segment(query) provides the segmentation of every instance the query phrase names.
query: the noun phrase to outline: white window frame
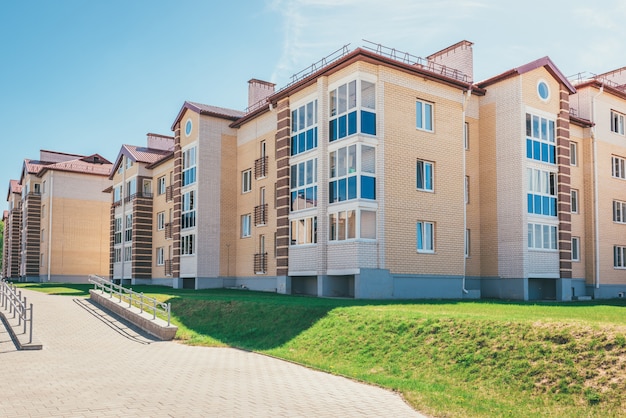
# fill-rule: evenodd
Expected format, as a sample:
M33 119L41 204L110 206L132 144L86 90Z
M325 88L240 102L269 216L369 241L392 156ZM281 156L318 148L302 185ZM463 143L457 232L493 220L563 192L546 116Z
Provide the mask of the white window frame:
M571 189L570 192L570 197L571 213L575 214L579 213L579 203L578 190L576 189Z
M418 221L416 224L416 251L419 253L435 253L435 223L428 221Z
M241 185L242 189L242 194L248 193L251 192L252 188L252 169L250 168L243 171L242 172L241 177L242 181Z
M626 202L615 200L613 200L613 222L615 223L626 224Z
M157 194L160 195L165 194L166 190L166 177L164 176L162 176L157 179Z
M164 265L164 247L158 247L156 250L156 264L157 266L161 266Z
M620 246L614 245L614 265L613 265L615 269L626 269L626 246Z
M241 235L240 233L241 238L246 238L251 236L251 214L246 214L241 216L240 226L241 230Z
M416 129L427 132L434 132L434 103L420 99L416 99Z
M434 163L429 161L418 159L416 162L416 189L420 191L434 192ZM421 170L422 182L423 182L422 187L420 187L419 180L419 174ZM427 173L426 167L430 167L430 175L428 176ZM426 181L428 177L429 180L430 182ZM430 187L427 187L429 183L430 183Z
M196 183L197 179L197 147L193 146L186 149L182 152L182 171L181 176L182 188L190 185Z
M571 240L571 261L576 262L580 261L580 238L578 237L572 237Z
M195 234L189 234L185 235L182 235L180 239L181 245L181 256L188 256L195 255L196 245Z
M163 230L165 227L165 212L163 211L157 213L157 230Z
M617 156L612 156L612 177L615 178L626 180L626 161L624 158Z
M196 226L196 190L191 190L182 194L181 205L181 230L192 228Z
M613 133L616 133L621 135L625 135L625 115L617 111L611 110L611 124L610 128Z
M127 262L133 261L132 260L132 246L125 246L124 249L124 261Z
M538 251L558 251L558 227L555 225L536 223L532 223L528 223L528 241L527 243L528 249Z
M317 176L318 158L304 160L291 164L290 169L290 211L293 212L317 206L317 195L318 191ZM312 190L313 198L309 201L306 196L306 190ZM300 200L301 195L305 199Z
M290 245L294 246L317 244L317 216L312 216L295 219L290 219Z
M570 142L570 166L577 166L577 143L575 142Z

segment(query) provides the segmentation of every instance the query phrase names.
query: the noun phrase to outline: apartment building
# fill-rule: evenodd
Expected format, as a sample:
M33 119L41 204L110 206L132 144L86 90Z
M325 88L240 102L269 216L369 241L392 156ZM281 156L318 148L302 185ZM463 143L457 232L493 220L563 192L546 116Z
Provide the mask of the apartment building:
M472 42L463 41L423 58L371 43L351 51L344 48L295 76L290 84L276 91L274 84L254 79L249 81L248 107L245 112L186 101L174 121L168 147L148 146L142 158L133 147L125 146L115 164L111 229L111 277L138 283L160 283L182 288L232 287L329 297L380 298L485 298L562 300L621 297L626 291L626 243L620 230L626 223L624 116L626 112L623 69L598 76L569 80L547 56L479 82L474 80ZM167 191L160 204L144 202L137 213L137 198L153 194L153 188Z
M109 266L108 257L101 252L109 246L108 215L109 207L107 198L101 191L107 187L111 163L97 154L86 156L41 150L39 160L24 159L20 181L11 181L8 196L9 208L5 226L7 250L3 265L3 274L7 277L24 281L47 282L86 282L89 274L106 275Z
M112 186L103 191L110 193L110 212L107 224L110 228L108 276L117 283L146 283L172 285L174 270L174 194L174 138L155 134L147 134L147 146L122 145L109 176Z
M3 238L4 242L3 251L2 277L9 279L15 279L19 278L20 255L21 242L20 238L21 216L22 216L21 203L22 188L18 180L10 180L7 196L8 208L3 214L4 230Z

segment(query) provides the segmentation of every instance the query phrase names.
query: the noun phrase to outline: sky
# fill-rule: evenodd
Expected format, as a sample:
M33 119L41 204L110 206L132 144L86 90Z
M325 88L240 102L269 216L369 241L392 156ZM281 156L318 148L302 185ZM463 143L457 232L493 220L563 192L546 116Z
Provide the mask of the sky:
M289 83L291 76L348 44L351 50L365 45L363 39L423 58L464 39L474 43L474 81L480 81L548 55L565 76L588 72L598 74L626 66L626 1L604 0L599 8L587 0L554 1L462 0L229 0L0 0L0 210L7 208L6 199L10 179L19 179L24 159L38 159L40 149L83 155L99 154L114 162L123 144L146 145L146 133L172 135L171 127L185 100L240 110L247 108L247 84L253 78L274 82L279 88Z

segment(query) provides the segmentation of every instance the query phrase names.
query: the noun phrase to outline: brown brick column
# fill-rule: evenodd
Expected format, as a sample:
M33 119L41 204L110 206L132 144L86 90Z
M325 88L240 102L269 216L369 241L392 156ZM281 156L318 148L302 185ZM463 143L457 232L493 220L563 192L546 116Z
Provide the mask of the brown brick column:
M174 133L175 140L174 157L174 176L173 193L174 207L172 223L173 253L172 268L172 277L176 278L180 276L180 254L181 250L180 246L181 210L181 191L180 191L182 183L182 154L180 138L180 134L181 126L179 121L175 126Z
M556 154L558 173L557 184L557 213L559 222L558 243L559 247L560 273L560 278L572 278L571 247L571 191L570 168L569 114L569 96L567 91L560 89L560 112L558 116L556 127L556 139L557 143Z
M277 104L277 114L276 153L277 178L276 197L277 223L276 254L277 276L288 276L289 228L290 190L290 168L289 164L290 156L290 115L289 100L285 99Z

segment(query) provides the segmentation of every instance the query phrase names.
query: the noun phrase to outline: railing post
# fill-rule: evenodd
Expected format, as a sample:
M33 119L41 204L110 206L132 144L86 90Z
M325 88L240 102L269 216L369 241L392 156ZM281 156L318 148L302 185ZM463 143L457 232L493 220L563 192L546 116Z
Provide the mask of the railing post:
M26 334L27 318L27 312L26 308L27 304L27 299L28 298L24 297L24 303L22 308L24 320L24 326L23 333Z
M141 292L140 295L140 313L143 313L143 292Z
M168 321L168 326L170 326L170 321L171 307L170 303L167 303L167 307Z
M132 297L133 295L132 288L129 288L129 309L132 305Z
M153 319L157 318L156 317L156 309L157 311L156 304L156 298L154 298L153 301Z
M30 332L29 339L29 343L32 343L33 327L33 305L31 302L30 307L30 320L29 318L30 323L30 327L29 334Z

